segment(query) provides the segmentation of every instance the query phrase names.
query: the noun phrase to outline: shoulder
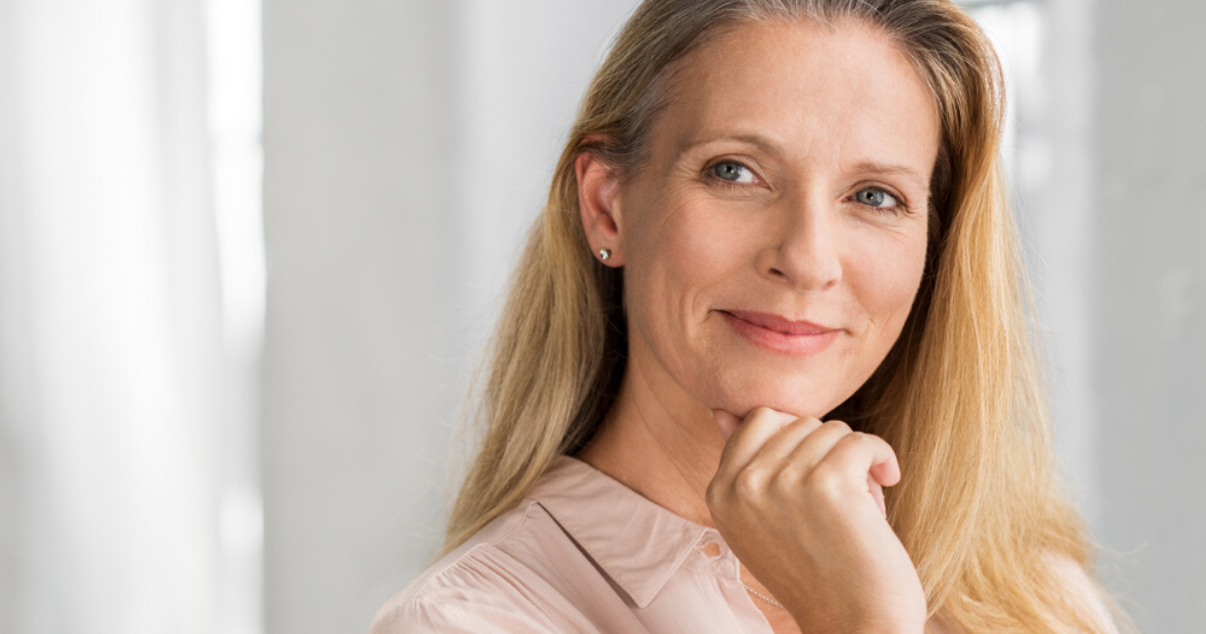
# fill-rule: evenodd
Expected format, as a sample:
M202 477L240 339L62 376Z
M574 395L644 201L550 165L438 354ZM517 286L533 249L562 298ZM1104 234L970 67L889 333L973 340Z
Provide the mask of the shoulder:
M556 460L520 503L488 524L463 545L428 569L381 609L371 629L371 634L395 634L403 632L591 632L644 631L634 610L648 605L708 529L677 517L585 463L567 456Z
M565 632L568 619L574 618L563 609L554 575L568 541L552 519L537 502L526 498L519 505L484 528L468 542L433 565L381 608L370 629L370 634L491 632Z

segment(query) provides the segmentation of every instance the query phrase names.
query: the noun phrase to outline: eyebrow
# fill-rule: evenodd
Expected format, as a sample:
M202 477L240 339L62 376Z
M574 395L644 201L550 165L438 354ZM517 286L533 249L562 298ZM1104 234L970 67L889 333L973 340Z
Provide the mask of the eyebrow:
M908 177L916 181L917 186L927 188L930 179L913 169L902 165L886 164L869 161L863 161L852 166L852 171L859 173L866 173L878 175L892 175Z
M755 146L766 152L781 155L785 152L780 144L764 136L753 133L741 134L723 135L701 139L697 137L681 145L677 153L678 157L700 146L727 141L731 142L735 141Z

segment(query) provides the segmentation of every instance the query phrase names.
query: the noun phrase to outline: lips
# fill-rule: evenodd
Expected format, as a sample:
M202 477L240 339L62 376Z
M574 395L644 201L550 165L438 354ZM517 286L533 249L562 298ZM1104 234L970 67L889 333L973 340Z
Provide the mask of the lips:
M808 321L792 321L774 314L761 313L733 310L735 311L723 311L737 318L768 330L790 335L814 335L823 334L837 329L827 328Z
M842 330L830 328L807 321L795 321L775 314L730 310L720 312L730 326L741 336L755 345L771 351L792 355L806 355L818 353L828 347Z

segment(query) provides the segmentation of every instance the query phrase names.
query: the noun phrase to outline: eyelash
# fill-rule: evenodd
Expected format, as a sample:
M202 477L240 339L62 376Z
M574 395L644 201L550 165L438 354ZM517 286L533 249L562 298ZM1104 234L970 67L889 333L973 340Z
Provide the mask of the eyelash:
M880 185L859 185L850 199L855 203L881 213L888 215L896 216L911 213L911 209L907 204L902 196L894 191L881 186ZM862 203L856 199L858 193L869 189L879 191L892 198L898 203L888 207L876 207Z
M718 166L729 164L739 166L748 171L756 180L761 181L754 170L744 163L740 161L731 159L721 159L708 164L704 171L704 178L712 183L726 188L733 189L748 187L751 183L740 183L721 178L715 174L715 170Z
M851 201L862 206L885 215L898 216L905 215L913 212L912 208L908 206L903 196L890 189L876 185L865 184L859 186L850 198ZM740 183L721 178L715 174L715 170L719 165L730 164L737 165L751 173L756 179L761 180L749 166L737 160L731 159L720 159L707 165L704 171L704 178L714 184L729 189L739 189L749 187L749 183ZM888 207L876 207L864 204L855 199L856 194L867 189L872 189L880 191L896 200L898 204Z

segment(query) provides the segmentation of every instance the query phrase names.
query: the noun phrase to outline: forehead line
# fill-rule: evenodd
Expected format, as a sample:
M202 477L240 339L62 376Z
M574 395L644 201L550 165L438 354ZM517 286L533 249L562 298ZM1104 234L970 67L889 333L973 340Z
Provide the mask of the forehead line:
M700 147L723 142L736 142L751 145L766 153L781 156L786 152L782 144L771 138L755 132L713 133L704 130L685 137L679 144L676 156L681 156Z
M818 23L812 20L793 21L785 23L747 23L724 30L705 44L674 63L664 78L665 108L685 117L671 116L661 120L658 125L666 135L672 157L677 159L702 145L727 142L742 143L782 158L798 158L794 138L782 136L790 130L766 129L766 125L782 127L773 121L763 120L766 113L757 97L745 90L724 90L717 92L714 82L726 75L733 77L731 70L722 71L721 75L714 74L718 69L709 64L701 64L701 60L722 50L741 55L759 46L754 42L780 29L812 28L819 32L818 42L827 40L847 30L870 36L896 61L895 65L919 82L927 107L936 107L929 87L911 58L895 39L874 26L855 20L836 23ZM910 153L877 156L856 152L843 161L842 171L906 177L924 187L929 182L931 165L912 165ZM801 113L824 119L828 114L849 110L840 95L810 90L809 98L820 108L809 108ZM813 132L821 132L823 138L835 130L822 123ZM771 61L788 51L770 49ZM769 88L776 93L790 88L781 84ZM868 113L872 119L879 119L883 113ZM872 139L868 148L881 145ZM846 133L864 129L858 125ZM942 122L936 120L939 134ZM840 143L842 139L828 138Z
M886 176L899 176L913 180L918 187L927 187L929 182L928 177L907 166L873 161L861 161L852 165L851 170L856 173Z

